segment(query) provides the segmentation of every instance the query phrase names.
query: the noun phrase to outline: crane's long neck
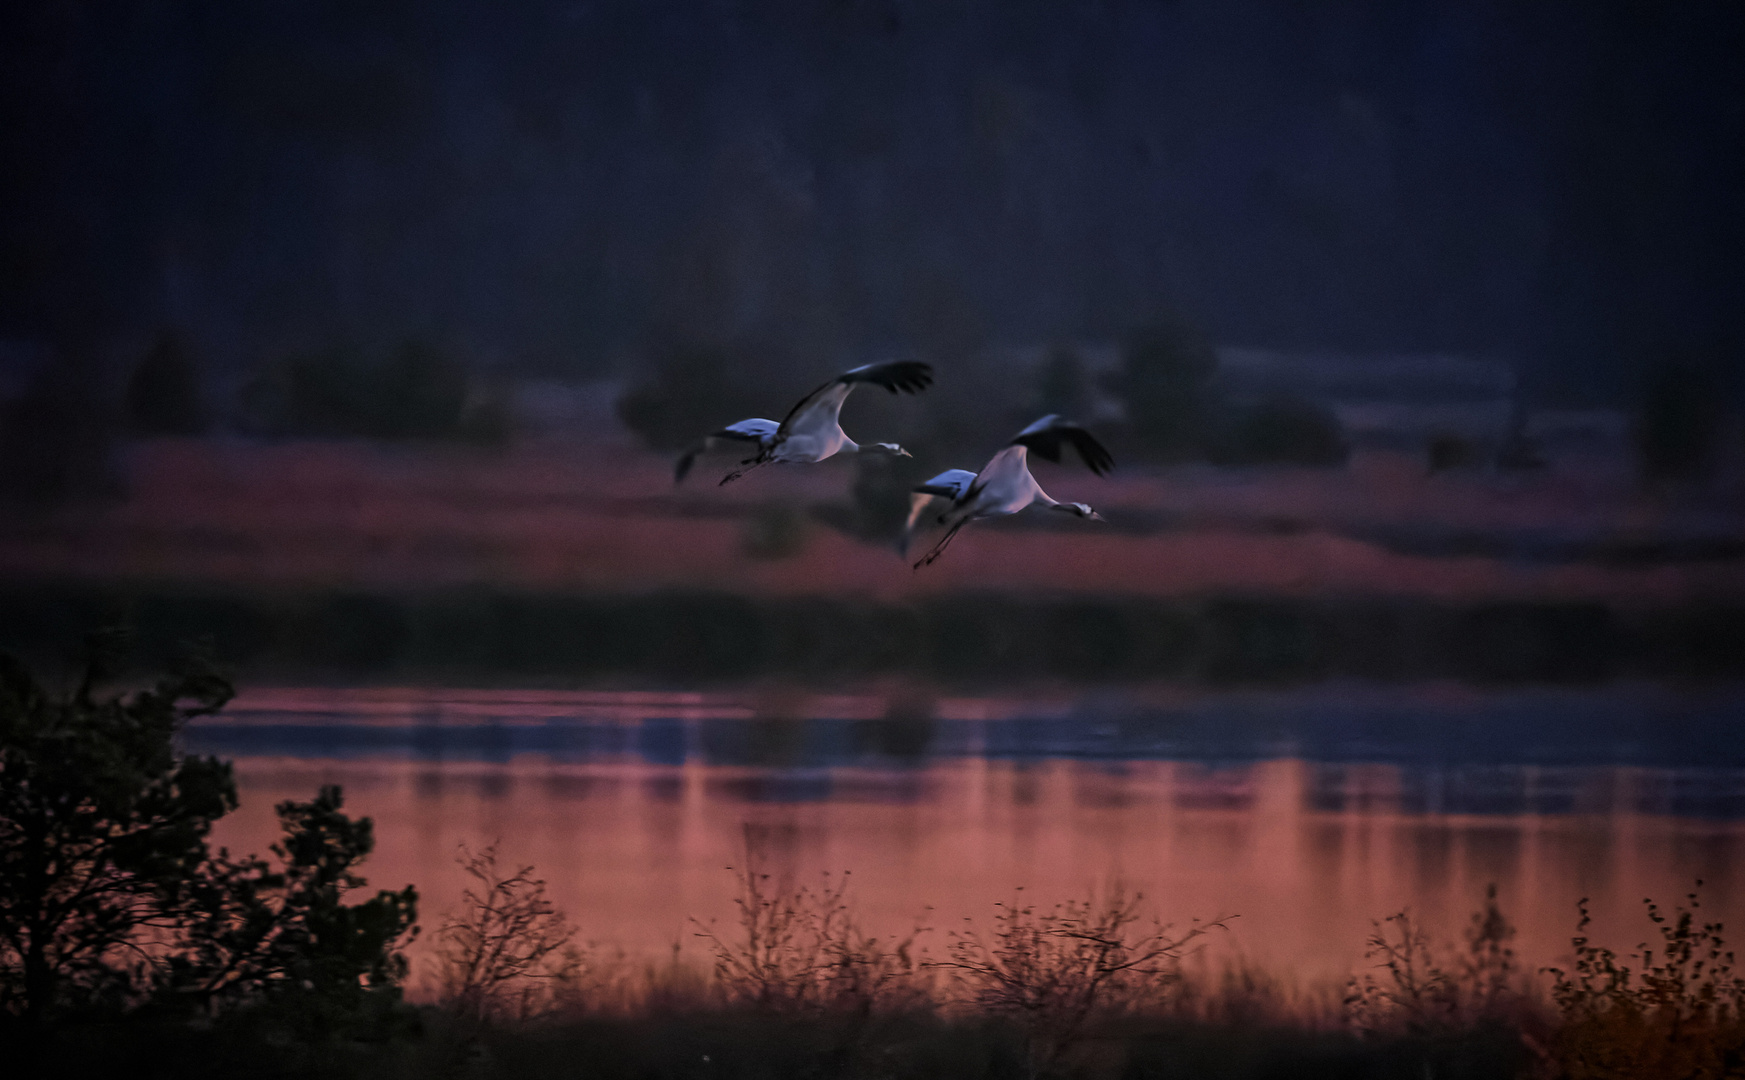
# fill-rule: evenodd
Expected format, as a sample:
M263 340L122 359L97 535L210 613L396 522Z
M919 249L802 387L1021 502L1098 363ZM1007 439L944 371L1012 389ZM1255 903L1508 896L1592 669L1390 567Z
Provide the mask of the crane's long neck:
M1070 513L1078 517L1094 520L1104 520L1088 504L1073 502L1064 502L1053 499L1038 489L1039 496L1037 502L1055 510Z
M874 455L903 456L910 456L899 444L889 443L856 444L845 436L844 450L847 452Z

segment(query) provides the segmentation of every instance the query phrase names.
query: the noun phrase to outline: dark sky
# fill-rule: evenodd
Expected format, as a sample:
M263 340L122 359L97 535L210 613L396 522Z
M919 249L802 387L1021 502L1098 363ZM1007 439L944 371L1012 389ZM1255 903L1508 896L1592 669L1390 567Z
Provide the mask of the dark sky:
M526 370L595 374L629 363L652 341L732 340L843 359L898 348L942 355L979 344L1115 336L1161 311L1181 311L1222 343L1301 349L1461 351L1513 360L1544 399L1617 399L1649 364L1686 348L1730 363L1745 336L1745 3L1327 3L950 0L268 1L11 2L0 16L0 338L115 361L163 326L185 330L211 366L240 371L288 349L430 337L480 360Z

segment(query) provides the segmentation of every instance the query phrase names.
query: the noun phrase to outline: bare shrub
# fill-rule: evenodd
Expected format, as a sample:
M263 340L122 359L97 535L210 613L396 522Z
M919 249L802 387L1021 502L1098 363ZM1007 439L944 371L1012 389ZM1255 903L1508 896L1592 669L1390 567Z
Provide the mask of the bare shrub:
M815 934L827 967L821 974L825 985L823 999L833 1011L866 1015L875 1011L892 1012L925 1006L930 999L915 944L926 928L918 923L903 937L879 939L865 933L842 898L849 879L845 870L832 893L828 880L817 896L834 898L817 909L814 918Z
M736 936L722 937L712 925L693 921L697 934L713 952L715 985L729 1002L774 1012L823 1011L861 1014L912 1006L925 998L913 945L923 928L918 925L907 936L884 940L864 933L846 900L850 874L825 875L817 889L797 886L763 871L757 833L748 827L746 865L733 871L738 884Z
M1587 933L1590 922L1586 899L1580 901L1573 970L1548 969L1554 978L1553 996L1564 1021L1551 1041L1550 1052L1561 1074L1574 1080L1627 1077L1651 1080L1676 1077L1700 1080L1745 1075L1745 979L1735 974L1733 952L1726 947L1722 922L1698 922L1699 896L1694 890L1669 918L1652 900L1645 900L1647 915L1660 937L1657 948L1645 942L1624 959L1641 961L1638 970L1619 963L1616 953L1593 944Z
M463 847L459 860L474 883L463 894L462 911L449 917L438 933L440 977L445 1002L453 1014L480 1023L507 1020L526 1020L548 1009L554 1001L554 980L576 980L585 960L572 943L574 931L546 894L544 881L533 877L533 867L523 866L506 875L498 869L496 846L474 854Z
M1465 1008L1469 1015L1480 1018L1495 1018L1509 1011L1528 996L1531 990L1526 975L1517 962L1512 944L1517 929L1506 919L1497 901L1497 886L1493 883L1487 886L1484 906L1472 915L1465 936L1467 948L1458 961L1458 983Z
M1345 1002L1354 1027L1366 1031L1386 1031L1401 1027L1418 1031L1451 1022L1456 1008L1456 980L1438 961L1429 938L1408 912L1403 911L1373 924L1374 930L1366 945L1365 958L1372 961L1385 975L1366 974L1351 981Z
M1345 1002L1348 1019L1357 1030L1380 1033L1404 1031L1418 1034L1466 1028L1487 1021L1514 1019L1531 1003L1530 988L1511 947L1516 930L1499 908L1496 885L1488 886L1484 906L1473 915L1466 931L1464 951L1440 950L1408 912L1401 912L1376 923L1364 954L1382 974L1368 973L1349 982Z
M1124 1013L1160 1010L1180 978L1180 962L1187 946L1224 922L1194 923L1181 932L1156 919L1146 921L1138 911L1144 896L1116 886L1105 895L1061 903L1045 910L1020 902L1001 904L986 935L972 927L952 934L947 959L933 965L949 972L966 993L967 1001L987 1013L1015 1020L1027 1034L1031 1072L1047 1072L1071 1046L1082 1039L1090 1022Z

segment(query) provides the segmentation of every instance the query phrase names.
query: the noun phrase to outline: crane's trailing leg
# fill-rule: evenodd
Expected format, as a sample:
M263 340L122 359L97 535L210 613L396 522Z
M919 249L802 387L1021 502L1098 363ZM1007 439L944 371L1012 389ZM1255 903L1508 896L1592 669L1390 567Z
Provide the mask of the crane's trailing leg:
M954 523L935 545L925 556L914 564L913 569L918 570L925 565L929 565L941 556L958 531L970 520L966 516Z
M749 472L769 463L771 459L760 457L749 459L741 462L741 467L727 474L720 482L719 486L723 486L742 477Z

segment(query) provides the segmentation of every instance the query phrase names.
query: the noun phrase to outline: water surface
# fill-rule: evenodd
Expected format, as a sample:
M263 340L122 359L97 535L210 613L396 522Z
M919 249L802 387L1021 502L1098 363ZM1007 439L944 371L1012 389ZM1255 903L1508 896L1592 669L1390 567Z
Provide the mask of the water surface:
M1339 979L1359 965L1371 921L1408 908L1440 937L1457 941L1487 884L1495 882L1529 964L1553 963L1567 951L1578 898L1592 898L1598 938L1626 948L1645 936L1641 899L1677 900L1700 877L1709 913L1745 927L1745 756L1738 745L1739 695L1678 693L1657 687L1480 693L1445 686L1381 692L1347 687L1286 694L1080 696L1049 702L679 694L288 690L254 693L189 735L189 747L235 759L244 806L219 834L231 847L263 851L273 838L272 804L340 782L352 810L375 818L378 847L367 867L372 886L419 885L427 929L459 899L458 849L497 843L507 861L533 864L587 937L648 957L678 944L701 955L692 920L731 919L732 876L725 867L744 865L748 827L768 868L803 882L847 870L861 918L880 931L932 926L931 942L1017 893L1047 904L1119 882L1144 892L1149 907L1175 923L1234 916L1215 946L1304 985Z

